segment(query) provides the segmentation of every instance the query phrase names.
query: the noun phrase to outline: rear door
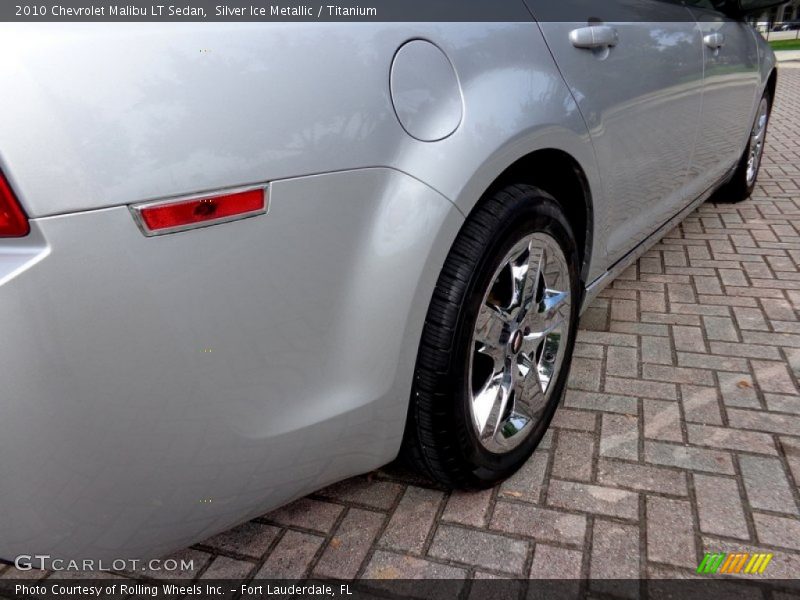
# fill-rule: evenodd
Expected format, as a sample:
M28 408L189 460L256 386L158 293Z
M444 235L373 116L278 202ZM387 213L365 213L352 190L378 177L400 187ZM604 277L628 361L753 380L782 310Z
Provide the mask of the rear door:
M703 77L702 37L692 14L683 4L662 0L610 0L599 2L576 0L526 0L543 33L557 63L581 110L590 132L603 182L606 236L610 265L615 262L681 209L689 201L687 176L698 133L702 103Z
M702 32L705 69L705 84L700 134L692 167L692 175L697 176L698 194L718 181L740 158L744 150L751 128L760 78L758 49L755 32L749 24L731 19L713 8L711 0L687 0Z

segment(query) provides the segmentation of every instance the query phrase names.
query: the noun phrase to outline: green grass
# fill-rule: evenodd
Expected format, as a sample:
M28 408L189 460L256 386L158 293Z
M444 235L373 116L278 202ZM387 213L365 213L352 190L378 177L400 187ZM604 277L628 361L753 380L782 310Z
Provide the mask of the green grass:
M777 40L773 41L768 42L774 50L800 50L800 40Z

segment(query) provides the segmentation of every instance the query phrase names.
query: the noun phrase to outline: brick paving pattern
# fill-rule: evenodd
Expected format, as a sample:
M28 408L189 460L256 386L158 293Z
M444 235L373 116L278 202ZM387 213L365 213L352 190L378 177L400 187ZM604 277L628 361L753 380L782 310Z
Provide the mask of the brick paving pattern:
M800 572L800 263L800 68L783 68L760 183L753 198L739 205L706 203L604 291L583 318L576 349L570 387L548 435L524 468L499 488L475 493L446 492L395 465L368 475L342 482L179 553L182 558L195 558L196 577L472 578L495 577L578 578L647 578L692 576L705 551L768 551L776 554L769 567L770 577L796 578ZM24 575L4 566L6 577Z

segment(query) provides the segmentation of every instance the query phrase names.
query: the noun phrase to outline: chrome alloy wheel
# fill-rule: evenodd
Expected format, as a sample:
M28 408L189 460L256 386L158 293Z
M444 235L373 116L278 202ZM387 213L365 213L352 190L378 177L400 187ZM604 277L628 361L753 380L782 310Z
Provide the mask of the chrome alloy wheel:
M481 445L490 452L505 453L519 445L538 421L546 407L564 360L572 306L568 263L557 241L547 233L533 233L516 244L500 263L484 296L473 333L469 372L470 406L473 426Z
M746 183L748 187L753 185L757 176L763 155L768 118L769 108L767 99L763 98L759 106L757 115L751 135L746 175Z

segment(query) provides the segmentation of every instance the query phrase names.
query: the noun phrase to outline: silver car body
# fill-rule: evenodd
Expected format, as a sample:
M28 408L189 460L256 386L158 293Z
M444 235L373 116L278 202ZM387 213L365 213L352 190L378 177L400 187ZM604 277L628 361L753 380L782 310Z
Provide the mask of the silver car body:
M396 457L402 439L417 349L433 286L464 218L501 173L537 151L556 151L579 168L590 196L583 274L587 303L604 284L724 179L743 152L757 103L774 68L774 55L751 27L720 17L698 22L682 5L643 0L653 11L652 23L618 23L619 43L606 57L571 46L567 36L582 23L520 21L513 23L233 24L3 25L0 29L0 165L32 221L28 237L0 240L0 456L0 558L40 552L63 557L152 557L180 548L340 479L380 467ZM153 238L142 236L128 208L133 203L268 183L269 212L244 220ZM424 75L426 57L442 52L454 71L457 96ZM730 40L715 56L702 41L707 29L721 29ZM400 65L394 57L411 39L420 42ZM543 2L528 0L534 16Z

